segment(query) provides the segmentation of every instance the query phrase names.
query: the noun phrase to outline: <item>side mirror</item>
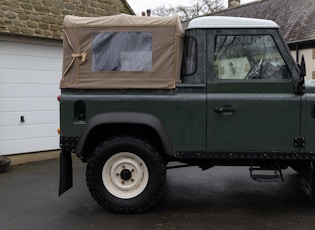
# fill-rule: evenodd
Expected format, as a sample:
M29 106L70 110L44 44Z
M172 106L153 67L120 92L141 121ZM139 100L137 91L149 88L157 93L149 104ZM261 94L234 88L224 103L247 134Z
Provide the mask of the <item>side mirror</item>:
M304 55L303 55L301 60L301 64L299 65L300 69L300 78L299 82L295 84L295 94L300 95L304 95L305 91L305 81L304 77L306 76L306 69Z

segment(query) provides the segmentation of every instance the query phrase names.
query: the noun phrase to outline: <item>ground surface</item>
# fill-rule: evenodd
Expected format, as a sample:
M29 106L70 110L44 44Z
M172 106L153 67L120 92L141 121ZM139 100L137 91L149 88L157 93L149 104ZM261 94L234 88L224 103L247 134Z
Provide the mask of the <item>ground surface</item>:
M110 213L98 206L89 193L85 181L85 165L74 156L74 187L59 198L58 195L59 163L57 159L47 161L14 166L11 166L8 172L0 174L0 229L43 229L47 230L54 229L154 229L254 229L314 229L315 223L315 205L311 205L299 189L297 183L297 176L293 170L284 170L285 182L279 183L260 183L250 180L248 167L215 167L206 171L202 171L196 167L168 170L166 190L164 196L157 206L147 213L132 215L119 215Z

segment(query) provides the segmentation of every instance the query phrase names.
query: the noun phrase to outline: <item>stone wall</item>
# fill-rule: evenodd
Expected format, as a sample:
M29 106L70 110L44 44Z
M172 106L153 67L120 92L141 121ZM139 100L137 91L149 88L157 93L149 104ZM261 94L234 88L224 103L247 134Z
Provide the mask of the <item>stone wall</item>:
M62 38L62 23L65 15L87 16L107 16L117 14L119 13L134 14L126 0L2 0L0 3L0 33L6 33L11 34L33 36L60 39Z

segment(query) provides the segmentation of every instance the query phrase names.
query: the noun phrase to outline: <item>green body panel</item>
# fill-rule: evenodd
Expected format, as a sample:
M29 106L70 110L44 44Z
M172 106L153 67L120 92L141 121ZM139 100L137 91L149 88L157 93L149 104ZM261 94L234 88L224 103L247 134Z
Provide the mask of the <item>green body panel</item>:
M80 100L84 102L86 106L87 116L87 121L97 114L115 112L139 112L148 113L153 115L160 119L166 130L173 145L173 148L177 150L205 150L206 130L206 94L201 92L191 93L186 93L187 89L176 91L164 91L164 93L148 92L145 94L138 94L134 91L127 91L111 94L105 91L99 91L98 94L92 94L81 91L74 91L68 92L64 89L62 96L61 111L68 116L61 116L61 136L80 136L86 123L75 122L73 114L74 102ZM192 88L190 91L194 91Z
M294 151L298 150L293 143L294 137L299 137L300 127L300 100L298 96L290 94L238 94L234 93L226 94L217 94L208 94L208 128L207 143L210 150L232 151L230 150L245 151ZM220 108L227 105L232 106L236 112L223 114L215 112L215 108Z
M313 81L311 85L310 81L306 86L306 93L303 98L302 109L301 107L302 121L301 127L302 131L302 136L305 137L305 148L302 149L302 151L309 152L315 152L315 85Z

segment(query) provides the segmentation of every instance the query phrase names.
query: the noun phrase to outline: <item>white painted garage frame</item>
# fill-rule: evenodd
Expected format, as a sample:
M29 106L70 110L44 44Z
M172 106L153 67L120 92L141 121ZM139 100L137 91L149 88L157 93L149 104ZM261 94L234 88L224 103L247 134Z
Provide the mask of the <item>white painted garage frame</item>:
M6 155L59 149L59 136L56 131L59 126L59 105L55 97L60 94L59 83L61 77L62 59L62 41L24 37L4 35L0 33L0 155Z

